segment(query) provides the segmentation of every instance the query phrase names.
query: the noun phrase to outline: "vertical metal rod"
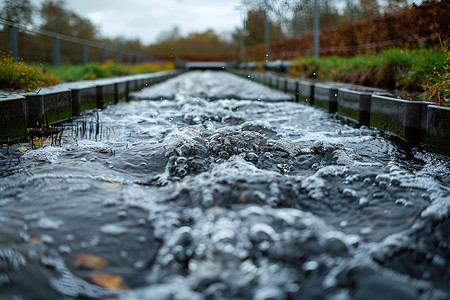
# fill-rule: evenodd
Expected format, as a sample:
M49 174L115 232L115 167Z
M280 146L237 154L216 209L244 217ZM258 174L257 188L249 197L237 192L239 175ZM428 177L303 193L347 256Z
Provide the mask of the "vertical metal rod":
M241 2L240 9L240 13L242 20L243 24L242 25L242 29L240 33L240 55L241 63L245 63L246 57L245 52L246 42L245 44L246 30L246 18L245 14L244 7Z
M9 33L10 49L12 53L12 55L15 61L17 61L19 56L18 55L17 35L17 30L15 26L10 25L9 28Z
M106 48L102 48L102 63L106 63L107 59L107 52Z
M83 46L83 64L86 64L84 65L88 64L88 46L84 41Z
M319 49L320 45L320 39L319 34L320 28L319 11L318 4L318 0L315 0L314 5L314 56L317 58L319 58L320 53Z
M119 50L117 53L117 58L116 60L117 64L121 64L122 62L122 54Z
M53 37L53 63L55 66L59 66L60 64L60 41L58 37Z
M240 55L241 63L245 63L245 20L243 23L243 28L241 29L240 40Z
M265 50L265 61L268 62L270 57L269 58L270 52L270 31L269 22L267 14L267 10L265 10L264 13L264 32Z

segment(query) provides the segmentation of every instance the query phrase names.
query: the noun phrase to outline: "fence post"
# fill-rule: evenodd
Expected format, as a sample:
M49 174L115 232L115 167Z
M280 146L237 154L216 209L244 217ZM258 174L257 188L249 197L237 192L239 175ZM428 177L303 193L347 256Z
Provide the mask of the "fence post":
M102 48L102 63L106 63L107 59L107 52L106 48Z
M54 60L53 62L55 66L59 66L60 64L60 42L58 37L53 37L53 56Z
M83 64L86 64L84 65L88 64L88 46L85 41L83 44Z
M121 64L122 62L122 54L119 50L117 53L117 64Z
M318 0L315 0L314 5L314 51L314 56L317 58L319 58L320 53L319 49L320 45L320 38L319 34L320 26L319 13Z
M9 25L9 33L10 49L12 53L12 55L15 61L19 60L18 59L18 55L17 36L17 29L15 26Z
M264 12L264 32L265 50L265 56L264 61L267 62L269 61L270 51L270 26L267 14L267 8Z

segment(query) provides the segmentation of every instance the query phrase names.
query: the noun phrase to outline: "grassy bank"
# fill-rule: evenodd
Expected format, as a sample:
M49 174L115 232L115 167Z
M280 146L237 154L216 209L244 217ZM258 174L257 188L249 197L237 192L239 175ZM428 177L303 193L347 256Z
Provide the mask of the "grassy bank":
M361 55L349 58L344 58L335 56L317 59L313 57L305 57L294 61L288 71L291 75L317 79L323 81L332 81L343 82L388 89L398 89L423 92L422 96L424 100L433 101L441 105L445 104L445 99L450 97L450 53L446 50L436 50L423 47L415 50L407 50L395 48L387 49L376 55Z
M40 70L27 66L21 61L15 61L10 53L0 52L0 89L9 90L23 90L27 91L42 86L47 86L56 84L59 82L58 78L45 70Z
M170 62L157 64L155 63L143 63L135 65L125 65L119 64L109 61L103 64L97 63L91 63L84 65L67 65L57 66L37 64L33 65L27 65L21 61L15 61L10 53L0 52L0 89L7 90L20 90L29 91L38 87L53 85L62 82L84 80L91 80L99 78L122 76L135 74L156 72L174 69L174 64Z
M157 64L158 63L143 63L135 65L131 65L117 64L112 61L108 61L102 64L96 63L91 63L84 65L64 65L60 66L44 65L33 65L32 67L41 71L45 70L50 73L55 75L60 81L65 81L92 80L100 78L114 77L121 76L144 73L150 73L174 69L173 63L169 62Z

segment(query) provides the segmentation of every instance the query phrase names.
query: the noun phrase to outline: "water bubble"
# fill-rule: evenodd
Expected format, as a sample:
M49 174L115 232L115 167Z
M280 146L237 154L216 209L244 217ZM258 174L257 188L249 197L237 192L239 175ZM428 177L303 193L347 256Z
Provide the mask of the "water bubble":
M19 232L19 236L24 242L28 242L32 239L31 238L26 232L22 231Z
M246 159L250 161L257 161L258 159L258 155L252 152L248 152L250 153L246 153Z
M341 227L347 227L348 225L348 221L344 220L340 222L339 225Z
M51 229L55 230L59 228L63 223L61 220L46 218L48 217L44 217L38 220L37 226L42 229Z
M72 250L68 245L60 245L58 248L59 253L64 254L69 254L73 251Z
M259 288L256 292L253 297L253 300L283 300L288 299L286 295L279 287L275 286L266 286Z
M316 270L319 266L318 262L316 261L309 261L305 262L302 266L302 268L306 271L312 271Z
M40 241L46 244L49 244L50 245L54 243L54 238L49 235L44 234L44 235L41 236Z
M116 214L119 219L123 219L127 217L128 213L125 211L118 211Z
M343 190L343 194L345 197L349 197L354 198L356 195L356 191L348 188L346 188Z
M139 236L138 238L138 242L140 243L144 243L147 242L147 237L143 236Z
M277 207L278 207L280 201L279 198L275 197L269 197L266 202L267 202L268 205L274 208Z
M115 236L123 234L128 231L127 230L127 229L118 225L114 224L107 224L100 227L100 231L105 234Z
M128 252L124 250L121 250L119 253L119 257L122 259L124 259L128 258Z
M373 233L373 229L370 227L363 227L362 229L361 227L360 234L363 235L368 235L372 233Z
M135 269L140 270L144 269L145 265L146 264L142 261L136 261L133 265Z
M267 241L271 242L278 239L275 231L274 230L270 225L262 223L259 224L256 224L252 226L249 233L250 235L250 239L255 242L258 243L262 241Z
M366 197L361 197L359 200L359 206L364 206L368 204L369 203L369 199Z
M406 207L414 206L412 202L402 198L399 199L398 198L395 202L396 205L400 205Z

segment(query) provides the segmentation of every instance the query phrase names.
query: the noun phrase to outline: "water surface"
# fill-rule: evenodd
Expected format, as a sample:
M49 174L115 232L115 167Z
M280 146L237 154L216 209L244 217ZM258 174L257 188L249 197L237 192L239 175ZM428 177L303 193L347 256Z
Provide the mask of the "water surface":
M408 147L374 129L353 127L320 110L290 101L292 97L226 73L205 71L186 73L133 95L134 101L87 113L65 124L61 144L45 144L34 149L26 143L0 149L0 298L46 299L71 297L141 299L447 299L450 295L448 266L450 254L448 246L450 194L449 158L428 153L419 148ZM121 290L101 287L110 285Z

